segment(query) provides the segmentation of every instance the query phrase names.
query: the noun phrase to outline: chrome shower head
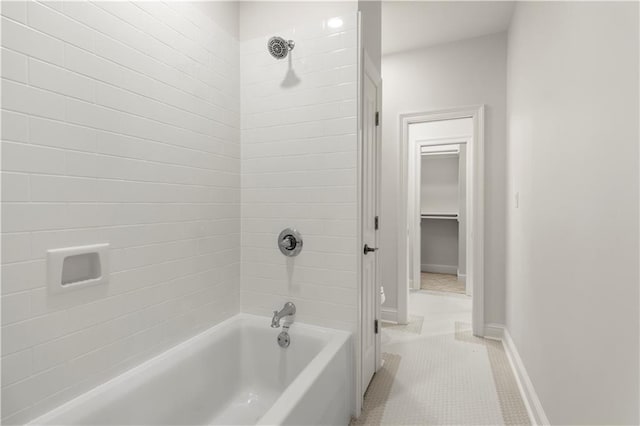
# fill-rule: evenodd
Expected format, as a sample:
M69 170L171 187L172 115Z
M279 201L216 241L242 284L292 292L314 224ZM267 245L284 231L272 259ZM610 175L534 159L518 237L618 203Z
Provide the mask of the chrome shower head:
M275 36L270 38L267 45L269 53L276 59L283 59L287 57L289 51L295 47L295 43L292 39L287 41L280 37Z

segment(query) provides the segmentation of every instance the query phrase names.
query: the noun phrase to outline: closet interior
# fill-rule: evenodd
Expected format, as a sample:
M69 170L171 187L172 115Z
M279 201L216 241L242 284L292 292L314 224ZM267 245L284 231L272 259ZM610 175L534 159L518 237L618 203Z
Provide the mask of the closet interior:
M420 268L421 272L420 288L424 290L452 292L466 294L465 278L466 274L466 244L465 226L466 176L466 144L451 144L447 145L420 146Z

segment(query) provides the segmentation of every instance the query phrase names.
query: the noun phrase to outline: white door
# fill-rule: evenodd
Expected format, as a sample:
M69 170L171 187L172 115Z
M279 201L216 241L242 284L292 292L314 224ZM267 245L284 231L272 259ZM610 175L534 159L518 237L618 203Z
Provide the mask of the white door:
M379 181L379 136L378 117L381 81L369 62L365 60L363 83L362 128L362 239L363 245L360 252L362 259L362 392L364 393L379 365L379 344L378 323L380 308L380 288L378 268L378 223L379 199L378 195Z

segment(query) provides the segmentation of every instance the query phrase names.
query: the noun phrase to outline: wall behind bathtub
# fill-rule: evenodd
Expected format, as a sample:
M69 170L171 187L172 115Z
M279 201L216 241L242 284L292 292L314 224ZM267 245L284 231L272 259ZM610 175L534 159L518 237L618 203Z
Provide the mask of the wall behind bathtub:
M242 311L267 316L291 300L298 306L297 319L305 322L355 331L357 315L357 87L357 8L355 3L340 4L336 9L330 5L289 3L282 10L285 16L300 16L295 27L286 26L290 21L278 21L280 13L261 4L242 6L240 19L242 115ZM299 257L287 258L277 250L276 237L285 227L296 227L304 238L304 247ZM277 60L268 55L266 41L275 34L295 41L295 48L286 60ZM345 7L353 10L341 16L343 26L332 29L322 17L331 18L345 12ZM308 7L315 11L307 17Z
M25 422L164 349L239 311L240 240L240 170L239 51L236 22L225 22L226 31L187 4L151 2L131 3L68 3L2 2L2 245L2 424ZM82 290L54 297L45 289L45 257L47 249L104 242L111 243L111 282L107 287Z

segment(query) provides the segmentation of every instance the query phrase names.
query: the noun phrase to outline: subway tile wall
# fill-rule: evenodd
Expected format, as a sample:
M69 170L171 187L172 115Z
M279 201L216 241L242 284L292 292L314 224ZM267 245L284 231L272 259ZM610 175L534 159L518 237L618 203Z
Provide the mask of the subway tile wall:
M297 43L287 59L276 60L267 53L266 43L273 34L241 42L242 182L241 303L242 311L260 315L269 315L289 300L297 304L297 321L355 331L357 315L357 66L357 15L341 17L343 26L331 28L326 21L308 22L276 34ZM301 255L288 259L278 251L276 238L285 227L296 227L301 233L305 243Z
M23 423L186 338L238 312L240 295L240 62L238 41L185 3L137 2L2 2L2 424ZM53 296L45 288L46 249L110 242L111 272L110 284ZM249 172L245 184L249 201L272 204L273 199L259 199L261 192L250 189L286 177L251 159L283 152L289 139L260 145L259 131L249 135ZM340 203L340 216L350 216L350 206L344 201L349 188L336 187L334 192L318 188L325 197L319 210ZM336 177L350 174L338 152L354 156L343 148L315 154L336 167ZM326 247L346 221L336 217L330 228L312 230ZM345 125L352 114L347 102L333 104L350 113L336 116L334 109L312 112ZM246 117L254 127L277 124L279 118L257 113ZM335 81L341 72L334 64L316 69ZM326 99L337 100L352 88L332 86L335 95ZM344 135L322 135L336 149ZM344 265L347 257L332 253L331 264ZM261 235L257 232L249 245L260 251ZM302 125L309 137L325 130ZM336 271L336 288L349 277ZM323 171L302 179L322 179ZM310 236L310 252L320 249ZM305 153L299 160L308 165L310 151ZM274 158L273 168L288 167ZM253 82L262 77L250 72ZM307 88L318 97L319 89ZM304 214L306 204L295 213ZM278 214L274 208L264 214Z

